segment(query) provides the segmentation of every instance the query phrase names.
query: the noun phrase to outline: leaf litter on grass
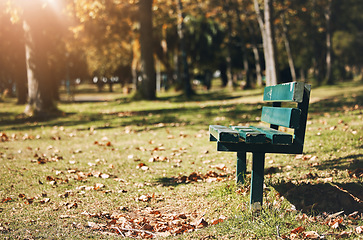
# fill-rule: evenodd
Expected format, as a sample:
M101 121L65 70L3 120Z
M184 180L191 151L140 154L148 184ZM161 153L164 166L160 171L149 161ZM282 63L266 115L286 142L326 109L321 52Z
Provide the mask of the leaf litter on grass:
M227 217L221 216L217 219L215 219L209 223L202 217L195 213L186 213L182 212L180 213L172 212L172 210L163 210L149 207L130 210L127 208L121 207L119 211L111 213L106 212L95 214L85 212L81 213L88 216L91 218L106 219L106 224L99 224L88 221L87 226L95 230L108 231L127 237L136 238L152 238L173 236L198 230L199 229L204 228L210 225L215 225L224 221ZM146 198L155 198L154 194L153 196L149 196Z

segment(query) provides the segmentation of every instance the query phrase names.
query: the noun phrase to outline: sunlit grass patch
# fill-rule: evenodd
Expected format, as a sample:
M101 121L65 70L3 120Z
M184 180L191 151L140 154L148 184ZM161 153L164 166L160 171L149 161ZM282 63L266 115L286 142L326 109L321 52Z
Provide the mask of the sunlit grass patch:
M335 87L313 89L303 155L266 154L264 202L262 211L253 213L249 208L249 182L251 170L251 155L248 154L247 182L237 187L234 180L236 163L236 154L216 152L215 143L209 142L208 124L248 124L258 122L261 106L261 90L246 91L202 93L194 99L184 102L177 94L161 95L157 101L124 101L117 93L105 94L108 100L81 103L61 102L58 107L65 113L47 121L22 118L21 113L25 106L17 106L12 99L0 103L1 132L0 141L0 230L3 238L19 238L104 239L113 239L127 233L131 236L168 236L172 239L269 239L290 238L303 239L312 236L329 239L340 237L355 239L361 237L358 226L363 226L361 215L363 154L362 147L362 120L363 102L361 86L355 82ZM120 230L133 221L137 224L131 226L141 231ZM154 222L162 221L164 228Z

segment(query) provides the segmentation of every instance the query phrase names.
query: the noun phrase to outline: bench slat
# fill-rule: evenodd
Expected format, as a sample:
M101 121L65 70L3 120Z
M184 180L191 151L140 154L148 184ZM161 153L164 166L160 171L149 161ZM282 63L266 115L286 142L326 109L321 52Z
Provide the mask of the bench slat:
M304 86L305 84L301 82L291 82L289 83L281 84L273 86L269 86L265 87L263 100L269 102L296 102L301 103L303 99Z
M257 144L266 142L266 137L264 133L262 133L259 131L250 127L244 126L231 126L232 129L238 131L240 136L244 139L246 143L255 143Z
M293 140L293 139L292 135L287 133L283 132L273 129L266 127L261 126L257 127L251 126L251 128L261 132L262 133L264 133L266 137L267 138L271 140L271 144L282 145L288 145L292 144Z
M230 128L224 126L218 125L211 125L209 126L210 136L211 134L210 139L211 141L230 142L239 142L239 132Z
M262 109L261 120L268 123L280 126L282 126L295 129L299 128L299 124L300 120L301 110L296 108L292 108L270 107L263 107Z

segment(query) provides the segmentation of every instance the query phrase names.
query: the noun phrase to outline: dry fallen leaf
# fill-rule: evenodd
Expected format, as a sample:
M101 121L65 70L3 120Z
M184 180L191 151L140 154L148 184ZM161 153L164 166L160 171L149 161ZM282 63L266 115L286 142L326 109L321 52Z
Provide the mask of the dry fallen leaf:
M226 166L225 164L218 164L216 165L211 165L210 168L214 168L222 171L225 171L227 167Z
M100 175L101 178L106 179L110 177L110 175L104 173Z
M101 183L96 183L94 187L95 190L101 189L101 188L105 187L105 185Z
M75 202L71 203L66 203L65 206L69 209L77 208L78 206L79 205Z
M336 218L338 219L331 220L328 222L328 226L329 226L334 229L335 229L339 228L344 219L342 218Z
M358 234L362 234L363 232L363 226L359 226L355 228L355 232Z
M295 234L302 233L304 230L305 232L305 227L304 226L300 226L296 228L291 231L291 233Z
M206 227L208 226L208 222L202 217L203 218L199 218L195 219L192 223L189 223L197 228L201 228Z
M87 227L89 227L93 229L99 229L100 227L97 223L91 222L87 222Z
M6 197L8 198L3 198L1 202L4 203L9 202L13 200L11 197Z
M352 233L353 232L351 232L344 231L340 233L336 238L338 239L342 238L346 238L350 236Z
M18 194L19 198L25 198L25 194L19 194L19 196Z
M50 200L50 198L45 198L41 200L40 203L43 204L48 203Z
M221 223L225 221L226 217L222 215L223 216L221 216L217 219L212 220L212 221L211 225L215 225L219 223Z
M311 239L320 239L320 236L317 232L313 231L308 231L303 233L304 237L304 238Z
M143 195L139 197L138 196L137 201L145 202L149 202L147 201L151 200L152 196L148 195Z

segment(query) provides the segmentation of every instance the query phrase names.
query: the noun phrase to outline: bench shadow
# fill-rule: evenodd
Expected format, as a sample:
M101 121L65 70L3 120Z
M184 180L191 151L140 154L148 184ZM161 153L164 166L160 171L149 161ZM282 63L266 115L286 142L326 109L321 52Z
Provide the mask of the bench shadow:
M346 215L356 211L363 214L363 185L358 183L342 183L344 184L336 183L317 183L319 184L303 183L297 185L291 182L285 182L273 185L276 190L300 211L304 213L314 213L319 212L333 213L343 211Z
M361 168L363 168L363 154L351 154L346 156L334 158L328 161L325 161L319 164L319 165L315 167L320 170L331 169L346 170L350 170L352 171Z

